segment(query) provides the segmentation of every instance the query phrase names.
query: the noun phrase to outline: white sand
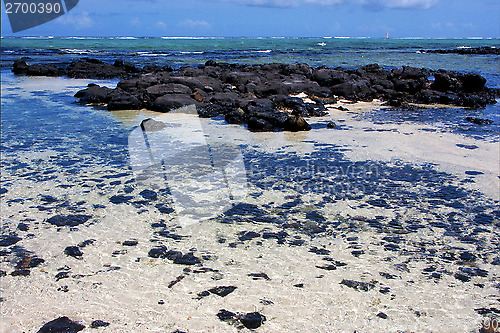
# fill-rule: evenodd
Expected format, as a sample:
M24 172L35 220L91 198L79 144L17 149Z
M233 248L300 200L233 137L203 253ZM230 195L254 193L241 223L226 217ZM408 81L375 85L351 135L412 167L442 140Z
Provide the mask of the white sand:
M302 236L308 242L303 246L278 245L274 240L254 239L231 249L227 244L235 240L239 231L279 230L271 225L247 223L227 225L208 221L181 229L177 233L191 236L183 241L164 239L152 244L153 230L150 225L167 217L153 209L139 214L138 209L126 204L112 205L107 198L115 193L94 188L92 193L85 193L86 188L65 189L54 187L57 182L36 183L15 178L15 184L1 200L2 226L16 226L21 218L31 218L40 223L54 214L30 208L34 204L7 203L8 199L28 197L35 198L40 194L48 194L74 202L85 200L89 204L105 204L107 209L94 209L94 223L79 226L78 231L58 230L46 223L32 224L29 232L34 236L24 238L20 244L47 262L31 270L30 277L13 277L9 275L0 278L1 304L0 332L36 332L44 323L65 315L87 327L83 332L172 332L177 329L188 332L237 332L237 328L219 320L216 315L220 309L243 313L258 311L268 318L258 332L471 332L480 328L482 319L473 309L498 306L499 291L492 286L500 274L499 267L481 262L478 266L489 271L488 279L473 277L471 283L464 283L452 277L458 268L457 263L437 262L435 257L418 259L419 243L427 241L442 251L458 246L475 251L473 247L443 234L443 229L427 228L407 236L409 245L415 252L413 259L385 250L379 243L384 235L368 230L343 236L357 236L365 254L356 259L345 237L322 236L312 239ZM425 125L412 123L379 125L355 119L354 114L380 105L374 104L344 104L351 112L330 109L327 117L307 119L310 123L331 121L348 126L349 130L321 129L300 133L250 133L241 126L224 124L223 120L203 120L204 124L237 144L249 144L264 152L276 152L279 148L305 155L315 150L310 141L333 144L349 148L344 154L352 161L410 162L415 164L434 163L437 169L464 179L466 169L484 172L467 186L494 200L499 199L499 143L480 141L454 134L422 131ZM200 274L190 273L172 288L167 285L182 273L185 266L176 265L165 259L152 259L147 256L149 249L160 244L184 253L196 247L195 256L209 255L202 265L219 271ZM371 207L360 209L347 200L324 206L320 212L330 221L353 216L373 217L377 215L427 218L408 208L397 211ZM246 202L258 205L273 201L278 205L287 201L286 195L298 195L292 188L285 191L261 190L251 186L248 192L263 191L260 198L247 198ZM348 264L331 272L314 267L329 264L322 257L308 251L313 246L324 247L331 251L329 257ZM153 115L150 111L112 113L128 128ZM195 294L217 286L237 286L236 290L224 298L214 295L197 300ZM94 243L83 248L83 260L77 260L64 254L64 248L94 238ZM339 284L344 279L366 282L378 281L373 289L365 293ZM444 272L440 281L421 274L423 268L435 264ZM304 204L297 208L304 214L320 199L321 195L303 195ZM499 229L490 225L491 233L481 235L489 243L499 242ZM56 281L55 276L64 265L71 268L70 278ZM94 330L89 328L91 322L97 319L109 322L110 327ZM46 159L51 153L19 155L20 160ZM63 80L63 86L53 86L55 91L65 90L64 84L75 86L85 82L74 80ZM253 280L247 274L265 272L271 280ZM39 86L27 78L21 87L28 91ZM457 147L455 143L476 144L479 149L467 150ZM125 247L120 244L130 238L138 241L137 247ZM71 175L60 174L58 183L72 183ZM11 264L2 259L0 269L11 272ZM491 262L497 253L484 253L485 262ZM387 281L379 272L394 274L397 278ZM366 128L395 130L388 132L365 132ZM388 295L378 292L383 286L391 286ZM113 251L127 250L125 254L113 256ZM388 319L376 317L379 312L387 313ZM228 239L224 245L216 241L222 236ZM475 281L488 284L483 288L474 285ZM261 300L272 301L271 305L262 305ZM58 291L61 286L67 286L68 292ZM400 270L404 262L410 271ZM302 282L305 288L293 287ZM62 79L45 79L51 82Z

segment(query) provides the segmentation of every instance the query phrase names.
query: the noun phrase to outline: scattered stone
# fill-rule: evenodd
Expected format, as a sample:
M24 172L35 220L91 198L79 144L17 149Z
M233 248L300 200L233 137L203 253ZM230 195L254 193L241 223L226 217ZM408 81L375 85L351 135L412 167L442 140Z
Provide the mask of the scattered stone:
M343 279L340 284L342 284L348 287L358 290L367 292L375 287L375 285L371 283L360 282L352 280L349 280Z
M317 268L330 271L338 269L337 268L337 266L332 264L328 264L330 265L318 266L315 267Z
M83 253L78 246L69 246L65 248L64 253L69 256L73 257L77 259L81 259L82 255L83 257Z
M208 296L211 294L213 294L217 295L221 297L225 297L237 289L237 287L231 286L219 286L221 287L217 287L198 293L198 299Z
M462 252L459 257L460 259L460 260L468 262L473 262L477 260L477 259L476 255L475 255L470 252L466 251L467 252Z
M386 313L381 312L377 314L377 317L384 319L388 319L388 315L384 314Z
M200 258L194 256L193 252L188 252L190 253L183 254L179 251L168 250L165 246L162 246L151 249L147 255L152 258L159 258L172 260L175 264L188 265L193 265L201 263Z
M46 222L59 227L65 227L63 226L74 227L80 225L87 222L88 220L92 218L92 216L90 215L56 215L46 220Z
M234 320L236 316L236 314L231 312L224 309L222 309L217 313L217 317L222 321L227 322Z
M67 317L60 317L42 326L38 333L71 333L78 332L86 328L85 326L71 320Z
M124 246L133 247L138 245L138 241L136 240L127 240L129 241L125 241L121 244Z
M114 204L120 204L129 202L129 201L134 198L131 196L120 195L116 195L109 198L109 201Z
M24 255L19 258L19 260L14 268L19 269L28 269L37 267L41 264L45 262L45 260L41 258L39 258L35 256Z
M388 294L390 291L390 287L381 287L379 291L380 293L384 294Z
M267 274L263 273L251 273L247 275L253 278L253 280L271 280L268 276Z
M256 238L257 238L261 236L261 234L256 232L250 231L243 231L239 233L239 235L238 239L241 241L253 240L251 239Z
M240 322L247 328L250 329L256 329L260 327L266 319L265 316L264 316L257 312L251 312L253 313L248 313L239 317Z
M387 273L382 272L378 273L381 274L379 275L387 279L394 279L398 278L398 276Z
M471 150L474 150L480 148L476 145L472 145L460 144L456 144L457 147Z
M181 281L187 276L185 275L179 275L176 279L170 282L167 287L170 288L171 288Z
M474 276L487 277L488 275L488 271L475 267L459 267L459 270L465 274L470 276Z
M314 253L320 255L328 255L332 252L328 250L323 248L311 247L309 251L309 252Z
M15 276L21 276L25 277L30 275L31 271L28 269L17 269L17 270L12 271L11 276L17 277Z
M24 223L19 223L17 227L18 230L26 232L29 231L29 225Z
M17 243L23 239L14 234L9 234L11 235L0 235L0 247L5 247L13 245Z
M216 287L208 290L210 293L215 294L221 297L224 297L231 293L235 290L237 289L237 287L231 286L222 286L220 287Z
M457 279L463 282L469 282L471 279L471 277L467 275L459 273L455 273L454 276Z
M95 329L102 327L108 327L110 324L111 323L100 320L94 320L91 324L90 328Z
M60 272L56 274L55 279L56 277L56 281L58 281L62 279L69 278L70 274L70 272L64 271L65 272Z
M78 246L78 247L83 248L90 245L94 244L97 241L94 239L90 239L79 243Z

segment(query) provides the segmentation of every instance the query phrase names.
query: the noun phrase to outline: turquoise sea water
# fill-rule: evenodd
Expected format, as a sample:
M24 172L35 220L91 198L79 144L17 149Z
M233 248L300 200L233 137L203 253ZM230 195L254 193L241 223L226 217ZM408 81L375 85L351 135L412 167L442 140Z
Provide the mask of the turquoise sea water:
M389 67L406 65L439 69L479 72L487 78L490 86L500 87L500 57L496 55L484 55L472 56L448 54L428 54L419 52L423 50L463 48L486 46L500 47L500 39L388 39L316 38L135 38L131 37L111 38L2 38L1 43L2 66L10 66L11 61L22 56L31 57L33 62L67 62L84 57L92 57L107 61L121 58L139 65L148 64L168 65L177 68L182 66L202 64L209 59L234 63L246 63L250 64L275 62L290 63L306 63L312 66L345 67L354 67L375 63Z

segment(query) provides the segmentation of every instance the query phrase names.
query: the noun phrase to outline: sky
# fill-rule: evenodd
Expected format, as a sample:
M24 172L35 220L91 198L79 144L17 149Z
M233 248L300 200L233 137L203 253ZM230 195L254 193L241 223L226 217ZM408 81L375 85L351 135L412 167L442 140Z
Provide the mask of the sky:
M500 38L500 1L496 0L81 0L75 8L59 18L34 28L13 34L6 14L3 0L2 5L1 36L97 36L102 37L117 36L154 37L168 36L265 37L314 37L335 36L380 38L387 34L391 37L458 38L472 37Z

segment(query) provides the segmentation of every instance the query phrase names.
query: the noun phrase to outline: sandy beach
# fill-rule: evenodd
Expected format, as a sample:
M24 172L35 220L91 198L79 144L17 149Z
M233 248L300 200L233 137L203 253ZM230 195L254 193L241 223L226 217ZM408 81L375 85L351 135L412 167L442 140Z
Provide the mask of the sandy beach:
M243 315L254 313L261 315L256 332L478 332L487 318L498 316L500 261L497 248L500 241L498 206L500 177L498 138L483 140L452 131L444 125L413 121L375 122L367 115L385 108L380 101L353 103L343 101L327 106L327 116L307 118L311 132L250 133L244 126L227 124L223 118L199 119L205 135L240 148L245 160L247 194L230 209L198 223L183 225L173 210L166 210L176 196L166 190L163 175L152 175L146 183L138 180L128 165L78 164L74 172L65 166L55 170L52 161L62 151L50 150L11 153L2 149L2 187L9 189L1 196L2 234L20 239L11 246L0 248L1 332L36 332L46 323L64 315L86 327L82 332L249 332ZM149 117L167 123L187 121L173 114L162 114L149 111L108 111L59 101L56 96L84 88L91 81L56 78L24 78L21 86L11 77L2 86L2 101L7 107L19 99L31 99L68 112L85 112L115 123L124 133L130 133ZM54 223L54 216L68 216L89 215L85 222L68 225ZM217 295L215 287L232 287L227 295ZM96 330L90 327L96 319L109 324ZM221 309L233 313L228 320L221 320ZM86 157L76 150L64 158ZM46 174L54 177L41 181L37 176ZM28 269L27 276L11 273ZM18 169L10 168L14 162L23 165ZM173 256L165 251L181 251ZM179 147L186 142L179 136Z

